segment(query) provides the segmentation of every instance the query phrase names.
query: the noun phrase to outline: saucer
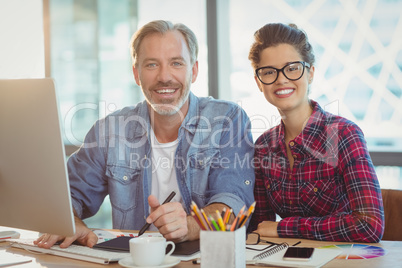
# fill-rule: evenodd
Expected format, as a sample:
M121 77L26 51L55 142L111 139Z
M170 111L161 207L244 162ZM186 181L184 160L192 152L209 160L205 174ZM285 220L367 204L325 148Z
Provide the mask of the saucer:
M172 267L180 263L180 259L176 257L169 256L164 259L163 263L157 266L137 266L133 263L132 258L131 256L122 259L118 262L121 266L129 268L134 268L138 267L145 268L165 268Z

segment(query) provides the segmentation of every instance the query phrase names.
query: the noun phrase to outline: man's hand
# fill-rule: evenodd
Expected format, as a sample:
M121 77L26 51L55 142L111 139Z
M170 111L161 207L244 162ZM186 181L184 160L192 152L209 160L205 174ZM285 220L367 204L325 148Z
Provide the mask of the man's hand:
M57 242L64 240L60 245L61 248L66 248L70 246L75 240L82 245L92 247L97 243L98 238L76 215L74 218L75 220L76 232L74 236L68 237L60 236L58 235L44 234L35 241L34 240L34 244L42 248L49 248L53 246Z
M159 231L166 239L171 240L175 242L179 242L187 240L188 229L187 222L187 215L180 202L172 202L161 205L155 196L151 195L148 198L148 202L151 208L151 212L148 218L146 219L147 223L153 223L155 227L157 227Z
M160 205L156 197L151 194L148 198L148 202L151 208L151 213L147 219L147 223L153 223L157 227L159 231L166 239L171 240L177 243L182 241L199 239L200 229L198 224L192 216L188 216L182 206L179 202L173 202ZM224 204L219 203L215 203L203 208L208 215L216 212L216 210L222 211L225 206L228 210L230 208Z

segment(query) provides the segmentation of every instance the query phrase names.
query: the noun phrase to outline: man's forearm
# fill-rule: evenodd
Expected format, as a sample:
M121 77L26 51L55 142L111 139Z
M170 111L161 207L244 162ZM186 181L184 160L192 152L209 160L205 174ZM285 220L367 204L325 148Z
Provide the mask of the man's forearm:
M200 233L201 228L192 216L187 216L187 221L188 229L187 240L194 240L199 239ZM222 203L213 203L203 208L204 211L207 216L210 215L215 215L217 209L220 213L224 208L229 209L231 208ZM232 212L231 219L234 217Z

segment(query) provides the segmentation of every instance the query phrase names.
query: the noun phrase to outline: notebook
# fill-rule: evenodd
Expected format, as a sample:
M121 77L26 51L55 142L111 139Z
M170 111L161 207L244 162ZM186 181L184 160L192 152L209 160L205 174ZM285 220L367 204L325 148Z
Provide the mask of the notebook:
M172 255L181 259L182 260L190 260L199 257L198 254L200 250L200 243L198 239L194 241L187 241L179 243L175 243L175 249ZM102 242L95 245L94 248L107 250L119 252L129 252L129 240L133 238L129 236L120 236L122 237L117 237L113 239Z
M283 267L309 267L313 268L320 267L327 263L338 256L342 251L342 250L322 248L315 248L314 252L311 259L307 261L297 261L283 260L283 256L289 246L287 243L282 243L269 248L266 250L261 251L246 249L246 264L265 265ZM262 249L268 246L265 245L257 245L253 246L246 246L256 249Z

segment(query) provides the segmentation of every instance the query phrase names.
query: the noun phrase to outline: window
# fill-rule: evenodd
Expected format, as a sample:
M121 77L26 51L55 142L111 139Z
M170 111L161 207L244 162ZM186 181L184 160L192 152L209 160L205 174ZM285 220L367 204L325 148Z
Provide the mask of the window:
M50 57L51 75L55 80L59 96L66 144L79 146L82 142L86 133L96 120L124 106L133 104L141 99L142 94L136 87L132 76L130 55L128 51L130 37L137 27L136 20L136 10L133 1L126 1L122 0L116 1L87 0L83 1L65 0L49 0L50 34Z
M1 34L0 53L0 79L19 78L41 78L45 77L44 46L43 40L44 36L43 31L43 27L42 0L34 0L30 1L22 0L16 0L14 1L1 1L0 6L0 30Z
M260 132L256 128L255 137L268 127L276 125L278 120L277 113L262 96L256 85L248 57L248 52L252 42L254 32L265 24L272 22L294 23L306 32L314 49L316 57L316 72L310 97L332 112L345 117L357 123L364 130L370 151L395 151L402 152L402 109L401 105L402 89L402 37L400 33L402 29L402 2L390 0L368 1L313 1L271 1L255 0L252 6L242 0L231 0L230 5L230 22L227 30L230 31L232 71L231 76L232 100L241 102L250 116L265 115L266 121Z

